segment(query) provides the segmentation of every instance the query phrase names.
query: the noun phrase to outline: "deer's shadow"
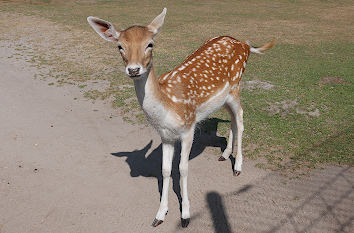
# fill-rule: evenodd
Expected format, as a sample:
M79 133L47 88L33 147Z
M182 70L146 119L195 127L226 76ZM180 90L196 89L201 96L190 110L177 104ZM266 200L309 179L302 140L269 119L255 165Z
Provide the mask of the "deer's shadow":
M152 141L150 141L143 149L131 151L132 152L121 152L111 153L111 155L118 157L126 157L126 161L130 168L130 175L133 177L137 177L141 176L146 177L155 177L158 182L158 189L161 198L162 192L162 144L155 148L151 153L147 155L148 151L151 149ZM223 151L226 149L227 142L225 137L220 137L216 135L218 123L223 122L230 122L216 118L211 118L199 123L195 131L194 140L189 157L190 160L200 155L204 151L206 147L219 147ZM175 146L175 155L173 160L171 178L172 176L173 189L177 196L181 207L180 179L179 170L180 153L181 149L180 142L177 142Z

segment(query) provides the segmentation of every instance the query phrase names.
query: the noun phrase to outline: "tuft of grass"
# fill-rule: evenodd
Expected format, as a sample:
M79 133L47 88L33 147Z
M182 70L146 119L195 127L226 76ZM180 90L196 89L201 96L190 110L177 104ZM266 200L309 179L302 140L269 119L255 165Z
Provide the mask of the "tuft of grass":
M262 163L258 163L254 166L261 169L265 169L263 170L267 169L267 168L266 164Z

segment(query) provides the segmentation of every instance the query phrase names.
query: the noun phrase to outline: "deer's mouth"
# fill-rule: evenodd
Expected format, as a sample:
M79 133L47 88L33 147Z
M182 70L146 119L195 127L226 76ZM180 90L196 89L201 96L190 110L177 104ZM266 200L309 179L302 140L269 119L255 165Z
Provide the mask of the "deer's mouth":
M142 74L136 74L132 75L128 74L128 77L132 79L133 80L138 80L142 78Z

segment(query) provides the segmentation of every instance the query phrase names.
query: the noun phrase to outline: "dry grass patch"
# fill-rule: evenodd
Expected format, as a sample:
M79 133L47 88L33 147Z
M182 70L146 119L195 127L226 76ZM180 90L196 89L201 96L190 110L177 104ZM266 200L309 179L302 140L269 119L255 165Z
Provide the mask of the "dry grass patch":
M326 85L341 84L346 84L346 83L342 78L338 77L329 76L327 77L322 77L319 81L320 86L322 87Z

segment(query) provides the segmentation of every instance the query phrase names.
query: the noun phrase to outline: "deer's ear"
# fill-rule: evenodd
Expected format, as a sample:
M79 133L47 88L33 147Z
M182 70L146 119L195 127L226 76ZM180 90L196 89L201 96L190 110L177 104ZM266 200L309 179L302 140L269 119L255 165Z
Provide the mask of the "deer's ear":
M109 22L92 16L89 16L87 19L88 22L93 29L104 39L111 42L115 42L118 41L120 33L119 32L115 30L114 26Z
M160 14L147 26L150 31L154 33L155 36L158 32L158 31L161 27L163 25L165 16L167 11L167 8L164 8L161 14Z

